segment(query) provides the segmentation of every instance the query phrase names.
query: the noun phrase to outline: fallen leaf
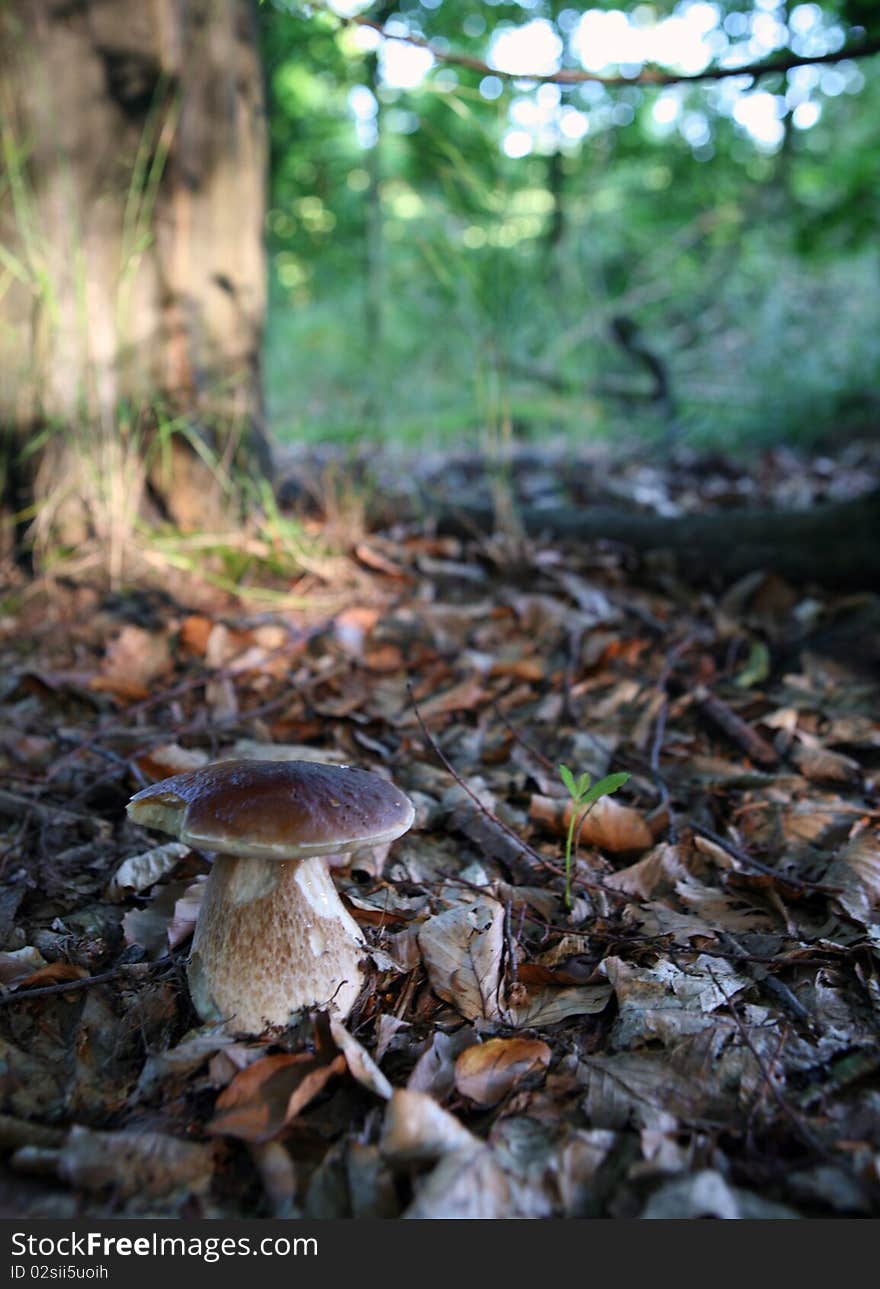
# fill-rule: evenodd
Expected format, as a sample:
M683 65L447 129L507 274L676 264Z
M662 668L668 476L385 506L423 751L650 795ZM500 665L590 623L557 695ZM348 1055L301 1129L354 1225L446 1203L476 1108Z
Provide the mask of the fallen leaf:
M639 861L604 878L604 885L647 900L655 894L667 893L674 888L675 882L686 874L687 870L682 847L663 843L653 849Z
M84 968L74 964L58 961L41 967L16 983L15 988L23 990L61 984L68 982L85 978L90 973Z
M181 859L189 853L190 847L178 842L170 842L132 856L122 863L112 878L105 892L107 899L117 903L132 893L139 893L149 888L174 869Z
M794 1219L800 1216L794 1209L733 1186L718 1171L702 1170L687 1177L665 1183L652 1195L639 1216L644 1219L714 1218L719 1219Z
M195 879L174 902L172 914L166 928L166 936L169 949L173 949L183 942L193 934L206 888L207 876L203 875Z
M732 1000L752 983L748 978L738 975L725 959L712 960L701 955L685 971L666 959L653 968L633 966L616 957L605 957L602 966L613 987L619 1008L611 1036L614 1048L633 1048L642 1043L658 1040L668 1045L688 1035L717 1025L711 1013Z
M205 1026L187 1033L175 1046L148 1056L138 1080L134 1099L150 1096L166 1079L185 1076L192 1073L219 1051L236 1043L223 1024Z
M27 946L20 949L0 953L0 986L7 988L13 988L41 968L46 966L46 961L37 949L33 946Z
M213 1153L209 1145L182 1141L166 1134L148 1131L128 1132L100 1132L75 1124L60 1152L58 1174L69 1183L93 1191L112 1187L115 1196L124 1198L143 1194L157 1196L179 1188L187 1193L203 1193L209 1187L213 1171Z
M210 758L207 753L199 749L186 749L175 743L169 743L151 749L135 758L135 763L144 775L155 781L181 773L200 768L209 762Z
M92 688L109 691L123 699L147 697L154 682L171 671L173 664L168 640L165 634L153 633L134 625L126 625L107 648L102 664L102 675L92 680Z
M575 829L575 839L580 844L591 845L613 852L622 852L643 850L652 845L653 838L649 827L639 812L618 802L611 796L599 798L586 812L578 811L581 818ZM534 794L530 800L529 817L561 836L566 835L575 807L571 801Z
M367 1051L346 1029L338 1018L330 1016L330 1031L332 1038L344 1056L350 1073L360 1084L381 1098L387 1100L392 1096L393 1089L387 1078Z
M481 706L487 699L487 692L476 677L471 677L428 699L419 703L419 711L423 720L428 723L442 715L446 715L459 711L471 712ZM410 705L397 719L394 723L400 727L418 725L418 718Z
M495 1105L530 1075L546 1069L551 1061L551 1049L543 1041L521 1038L495 1038L466 1048L455 1061L455 1085L461 1094L484 1107Z
M453 1005L468 1019L501 1019L501 1009L499 1004L500 972L503 944L504 909L496 900L481 898L471 903L458 906L427 919L418 931L418 942L432 988L442 998Z
M605 1009L611 997L611 987L603 985L552 987L527 991L524 999L508 1010L507 1017L508 1023L516 1028L536 1028L556 1024L572 1016L597 1014Z
M865 830L850 841L839 851L826 873L825 881L829 886L837 887L836 901L847 914L866 928L876 921L875 912L880 904L880 833L876 830Z
M328 1062L310 1053L287 1054L283 1053L259 1059L237 1075L217 1099L214 1116L204 1130L210 1134L231 1136L250 1142L264 1142L272 1139L321 1091L329 1080L347 1069L346 1057L340 1053Z
M191 614L186 617L181 624L179 638L181 647L184 652L192 656L204 656L214 624L212 620L200 614Z
M405 1089L394 1090L386 1110L379 1145L382 1155L393 1163L406 1164L433 1162L451 1151L471 1150L479 1147L479 1142L459 1121L456 1117L444 1109L426 1093Z

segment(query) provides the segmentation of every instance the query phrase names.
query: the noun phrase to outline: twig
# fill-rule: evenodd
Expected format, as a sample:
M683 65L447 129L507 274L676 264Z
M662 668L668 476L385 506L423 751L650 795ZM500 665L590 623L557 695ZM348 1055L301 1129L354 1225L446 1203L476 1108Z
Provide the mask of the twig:
M512 735L514 739L523 749L546 769L555 774L556 768L553 762L538 749L531 744L512 723L506 715L500 709L496 700L492 697L490 704L496 715Z
M787 1101L773 1081L772 1074L763 1058L754 1045L731 997L726 993L713 969L707 963L706 970L716 988L724 999L742 1039L754 1058L766 1085L783 1114L791 1121L801 1140L813 1150L824 1157L828 1157L829 1153L827 1148L803 1122L802 1118Z
M541 867L560 877L566 876L564 870L549 861L531 846L513 829L484 804L447 758L426 726L414 696L411 684L407 681L407 691L420 728L432 750L456 782L466 793L474 803L479 811L504 833L516 842L523 852ZM578 883L587 889L598 889L619 900L628 900L627 896L622 892L606 887L600 882L590 882L583 878L577 878Z
M9 812L14 816L19 816L24 812L31 813L45 825L58 824L70 826L85 823L94 828L98 828L102 821L91 815L72 811L64 807L43 804L27 796L0 789L0 812Z
M690 646L696 637L690 632L686 637L668 651L656 686L663 697L658 714L649 756L649 764L651 776L659 795L659 806L667 808L669 816L668 834L670 843L674 844L677 839L677 832L674 816L669 804L671 794L660 769L660 758L664 742L669 710L668 684L675 662Z
M126 973L130 972L136 976L149 974L160 967L174 964L174 958L169 954L151 963L126 963L99 974L63 982L58 984L13 990L0 996L0 1007L14 1003L44 997L66 994L73 991L78 991L111 981Z
M795 875L782 873L758 860L720 834L700 824L692 824L694 831L716 844L738 861L765 875L772 877L778 881L801 889L814 891L828 895L836 895L840 889L798 877Z
M722 700L701 684L694 690L693 697L696 704L706 717L719 728L755 762L765 765L775 765L779 759L778 754L772 746Z
M434 43L414 33L388 32L381 23L360 15L339 19L344 24L366 28L375 32L383 39L411 45L428 52L440 63L457 66L510 81L529 81L567 85L598 83L612 88L637 85L664 86L722 80L737 77L757 78L776 73L784 73L798 67L838 63L846 60L870 57L880 52L880 39L872 39L820 55L807 56L790 54L733 67L711 67L697 73L676 73L649 66L632 77L620 74L608 75L585 70L562 68L553 73L511 72L494 66L476 57L441 49Z

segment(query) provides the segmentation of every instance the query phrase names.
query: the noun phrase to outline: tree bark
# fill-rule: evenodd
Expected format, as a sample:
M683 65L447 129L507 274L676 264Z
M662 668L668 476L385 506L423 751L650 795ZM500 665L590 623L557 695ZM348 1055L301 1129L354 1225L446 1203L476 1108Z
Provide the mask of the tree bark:
M133 491L153 489L171 518L189 527L203 523L218 504L221 469L206 469L188 448L194 445L226 467L243 448L268 465L262 422L260 350L265 301L263 232L266 143L262 79L250 0L5 0L0 6L0 120L5 176L0 191L0 420L9 458L31 436L48 426L40 469L43 494L55 494L55 515L89 508L83 474L103 478L114 469ZM141 477L134 467L151 441L155 448ZM155 450L157 429L165 451Z
M693 580L731 579L762 568L794 581L846 588L877 587L880 583L880 489L854 500L822 505L803 511L740 510L669 518L602 507L519 508L518 519L527 534L581 542L607 540L621 543L639 552L668 551L682 574ZM437 526L442 533L462 535L493 531L496 518L489 507L445 507L437 513Z

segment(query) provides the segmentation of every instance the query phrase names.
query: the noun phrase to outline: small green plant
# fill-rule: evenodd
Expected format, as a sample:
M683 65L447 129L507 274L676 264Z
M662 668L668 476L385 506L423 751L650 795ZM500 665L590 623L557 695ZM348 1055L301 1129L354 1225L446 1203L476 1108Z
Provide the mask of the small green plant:
M575 831L599 799L614 792L626 783L630 777L629 772L618 772L608 775L593 784L589 772L583 772L576 778L570 769L564 764L558 766L561 779L570 796L572 808L566 840L565 861L566 884L565 889L565 904L568 909L572 908L571 883L572 853Z

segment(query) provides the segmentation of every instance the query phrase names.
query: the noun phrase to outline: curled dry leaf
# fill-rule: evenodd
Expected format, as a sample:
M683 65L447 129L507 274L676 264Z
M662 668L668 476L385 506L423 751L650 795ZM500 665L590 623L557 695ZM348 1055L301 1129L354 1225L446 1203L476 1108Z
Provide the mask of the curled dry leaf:
M167 939L169 948L173 949L192 935L204 895L207 880L207 876L200 876L193 881L174 902L173 911L167 927Z
M856 786L861 780L861 769L858 762L850 757L822 746L817 740L808 740L802 734L800 743L792 750L792 758L805 778L813 782L839 783Z
M152 683L172 669L172 659L167 637L163 634L151 633L136 625L125 625L115 640L108 646L102 665L102 674L92 682L92 688L107 691L124 700L148 697Z
M428 723L440 716L458 711L472 711L486 702L488 696L487 692L475 677L469 677L421 703L419 709L423 720ZM416 725L419 719L409 706L394 723L401 727Z
M616 853L643 850L652 845L653 839L651 831L640 813L609 796L600 798L584 812L581 822L575 827L575 837L580 844L591 845ZM567 833L574 807L571 801L534 794L529 804L529 817L562 837Z
M480 1105L488 1107L498 1103L528 1076L544 1070L549 1066L552 1051L547 1044L538 1040L493 1038L483 1043L470 1046L459 1055L455 1063L455 1085L460 1093Z
M168 1135L154 1132L101 1132L77 1125L72 1128L58 1158L58 1174L69 1183L93 1191L111 1187L119 1198L140 1195L159 1196L179 1188L190 1193L203 1193L210 1184L213 1168L213 1153L210 1146L182 1141Z
M604 1010L610 1000L612 991L609 985L585 985L568 987L551 987L528 991L515 1007L509 1010L506 1017L509 1024L516 1028L533 1028L556 1024L572 1016L596 1014Z
M719 1172L707 1169L666 1183L652 1195L640 1216L647 1219L691 1218L742 1219L793 1219L801 1216L788 1206L769 1201L754 1193L732 1186Z
M381 1154L392 1163L405 1164L433 1162L451 1152L465 1151L479 1148L480 1143L452 1114L445 1110L431 1097L425 1093L407 1089L394 1090L387 1107L379 1145Z
M688 1035L715 1027L719 1023L710 1013L728 1004L752 983L747 977L737 974L727 961L699 955L684 971L672 962L662 960L653 968L634 966L612 955L604 959L603 968L614 989L619 1011L612 1031L612 1043L617 1049L632 1048L658 1039L665 1044L671 1045Z
M877 922L877 910L880 905L880 831L873 829L861 832L847 843L839 852L826 873L825 880L829 886L839 888L835 899L845 913L866 928Z
M135 1093L135 1099L150 1096L166 1079L181 1078L192 1073L223 1048L233 1045L234 1039L227 1032L224 1024L203 1026L186 1034L177 1045L149 1056L141 1072Z
M682 846L661 843L635 863L604 878L605 885L630 895L648 899L655 895L669 893L674 887L676 881L686 875L687 869Z
M37 949L33 946L27 946L20 949L0 953L0 987L7 988L14 988L22 981L33 975L34 972L46 966L46 961Z
M504 909L496 900L481 898L469 904L457 906L427 920L418 932L419 945L431 985L435 992L468 1019L501 1019L501 1009L499 1004L500 972L503 944Z
M186 749L175 743L168 743L152 749L136 758L135 762L139 770L149 778L155 781L181 773L200 768L210 760L208 754L200 749Z
M258 1060L239 1073L217 1099L214 1117L205 1128L208 1133L235 1137L250 1142L264 1142L273 1139L319 1093L333 1076L345 1072L347 1059L341 1054L328 1061L309 1053L286 1054L282 1053Z
M112 878L106 890L106 898L114 902L119 902L128 895L141 892L152 886L164 876L171 872L180 860L189 853L189 847L179 842L170 842L129 857L121 864Z
M334 1042L344 1056L350 1073L363 1086L384 1100L391 1099L393 1088L374 1060L366 1050L346 1029L338 1018L330 1016L330 1031Z
M41 967L24 978L16 982L15 988L22 989L36 988L60 984L85 978L89 974L85 968L68 962L57 961Z

